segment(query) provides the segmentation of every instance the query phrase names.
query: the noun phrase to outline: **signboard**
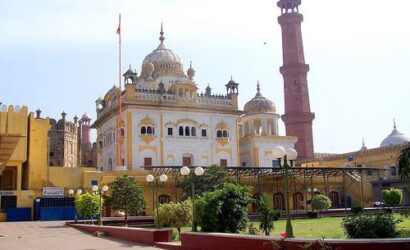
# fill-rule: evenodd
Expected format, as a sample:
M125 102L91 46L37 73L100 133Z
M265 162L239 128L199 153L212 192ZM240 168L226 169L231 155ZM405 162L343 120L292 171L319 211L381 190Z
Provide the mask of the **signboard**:
M43 197L58 198L64 197L64 187L43 187Z

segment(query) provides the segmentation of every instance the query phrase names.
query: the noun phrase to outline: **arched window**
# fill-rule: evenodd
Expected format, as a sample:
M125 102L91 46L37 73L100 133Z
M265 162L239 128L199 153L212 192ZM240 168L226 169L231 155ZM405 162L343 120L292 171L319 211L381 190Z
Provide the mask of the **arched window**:
M164 194L160 194L162 195L159 195L158 200L159 204L163 204L170 203L171 199L169 195Z
M248 136L249 134L249 124L247 121L244 126L244 136Z
M111 168L113 168L112 164L113 166L112 160L113 159L109 158L108 163L108 169L109 171L114 170Z
M333 191L329 193L329 197L332 203L332 206L330 207L334 208L338 208L339 206L339 197L338 192L334 191Z
M226 130L223 130L223 137L226 138L228 137L228 134Z
M191 129L191 136L196 136L196 129L197 128L193 127Z
M396 176L397 174L397 168L395 166L391 166L390 168L391 176Z
M153 134L152 131L152 127L151 126L147 126L147 134Z
M121 128L120 133L121 136L124 136L125 135L125 131L124 128Z
M182 126L179 126L179 135L182 136L184 135L184 130Z
M146 128L147 127L143 126L141 128L141 134L146 134Z
M221 138L222 136L222 132L223 131L219 130L217 132L217 138Z
M187 125L187 127L185 127L185 136L190 136L190 129Z

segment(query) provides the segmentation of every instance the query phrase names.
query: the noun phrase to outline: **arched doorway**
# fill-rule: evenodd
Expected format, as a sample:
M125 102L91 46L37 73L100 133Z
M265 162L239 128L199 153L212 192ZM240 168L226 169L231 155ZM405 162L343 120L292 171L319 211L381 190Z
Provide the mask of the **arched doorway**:
M303 210L304 208L304 198L302 193L300 192L298 192L293 194L293 208L296 210Z
M339 197L338 192L334 191L333 191L329 193L329 197L332 203L331 209L332 208L338 208L339 206Z
M285 208L285 206L284 197L282 193L275 193L273 198L274 202L274 208L278 210L284 210Z
M252 199L252 212L255 213L257 212L258 201L260 196L262 195L259 193L255 193L252 197L253 201Z

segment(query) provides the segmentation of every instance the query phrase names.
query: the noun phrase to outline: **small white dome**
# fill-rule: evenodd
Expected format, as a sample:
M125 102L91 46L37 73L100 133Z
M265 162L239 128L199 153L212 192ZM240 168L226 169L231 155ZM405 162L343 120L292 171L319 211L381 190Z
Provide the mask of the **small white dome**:
M409 142L410 140L407 136L401 133L397 130L395 122L394 123L394 128L390 135L388 136L381 142L380 147L383 147L395 145L400 145Z

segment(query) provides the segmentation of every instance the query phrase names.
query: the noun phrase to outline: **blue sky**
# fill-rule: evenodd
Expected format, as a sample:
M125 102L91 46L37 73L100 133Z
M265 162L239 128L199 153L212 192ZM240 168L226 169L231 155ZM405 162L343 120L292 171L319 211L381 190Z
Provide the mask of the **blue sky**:
M186 69L191 59L196 72L196 82L202 91L210 83L214 92L225 93L224 86L231 76L239 83L240 103L241 107L256 94L256 80L260 81L263 95L275 102L279 114L284 113L283 100L283 80L278 68L282 65L281 34L277 19L280 12L274 0L245 1L241 0L211 0L207 1L165 0L116 1L112 0L64 0L12 1L0 0L0 103L28 106L30 110L42 109L44 116L58 118L63 109L71 117L86 112L95 119L95 100L115 84L118 78L116 29L118 20L118 14L122 12L123 28L123 70L127 69L130 63L139 73L142 61L158 44L160 22L164 22L166 46L180 56ZM410 32L408 16L409 0L396 0L393 8L382 0L318 0L310 1L304 0L300 9L305 19L302 25L306 61L311 69L308 75L311 109L317 114L313 124L315 151L340 153L360 149L362 137L369 148L377 147L383 139L391 132L394 118L400 131L410 136L409 85ZM282 124L279 131L286 133Z

